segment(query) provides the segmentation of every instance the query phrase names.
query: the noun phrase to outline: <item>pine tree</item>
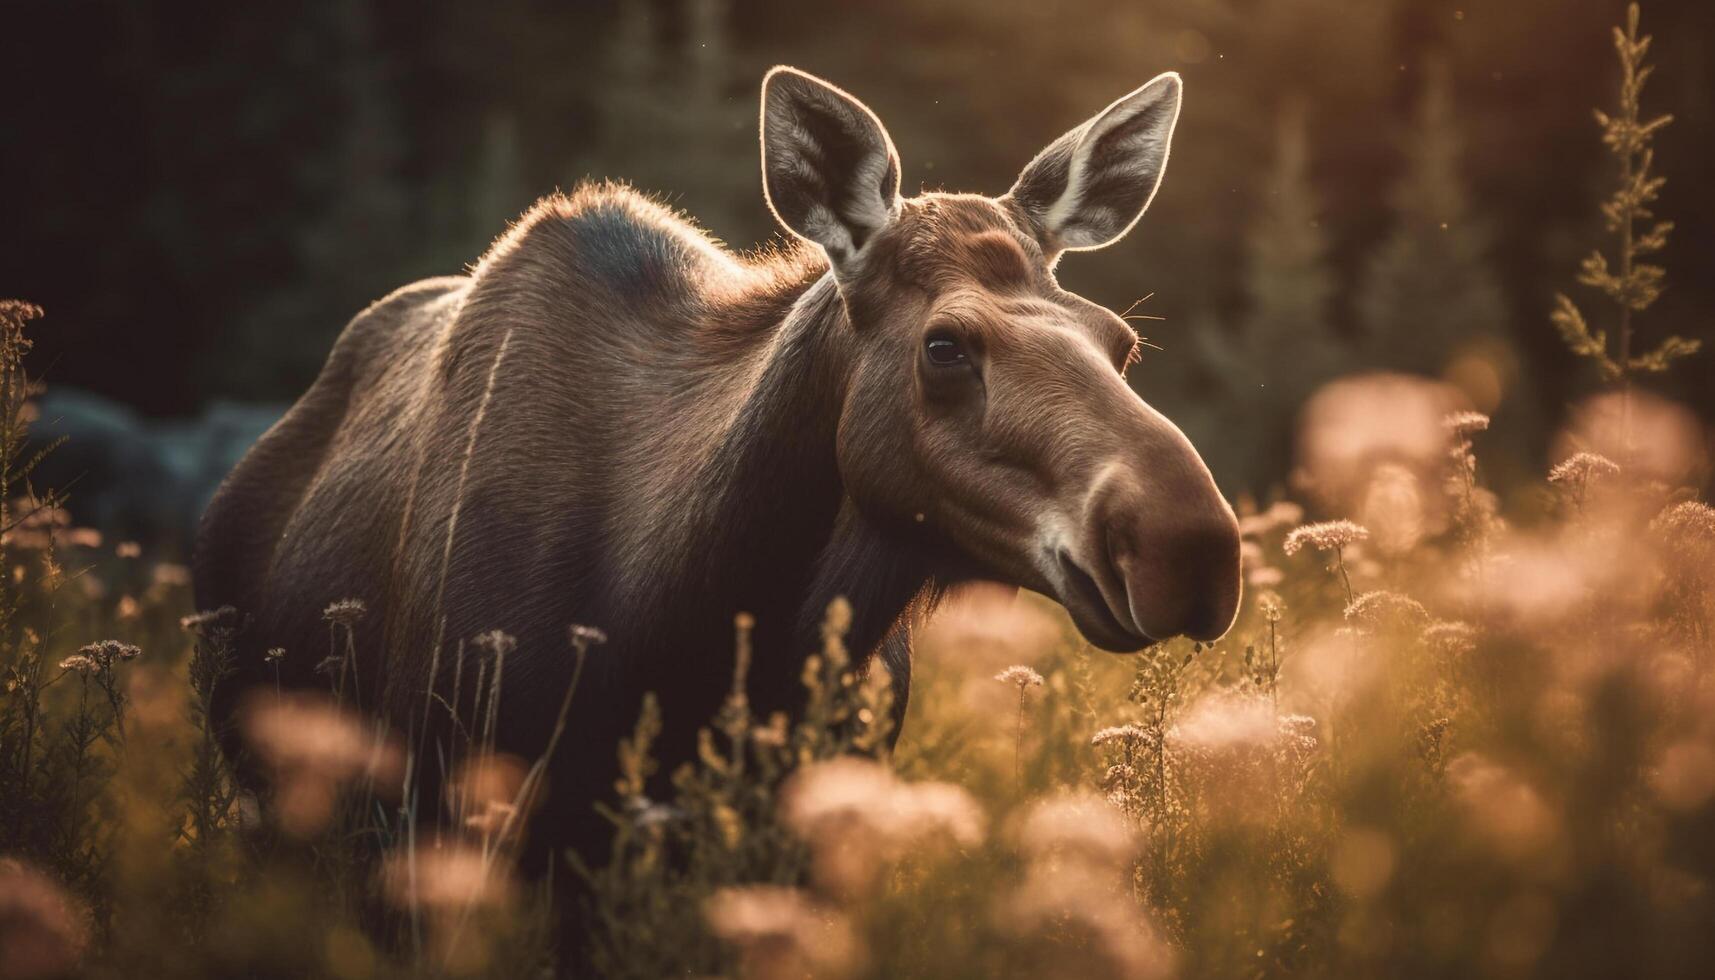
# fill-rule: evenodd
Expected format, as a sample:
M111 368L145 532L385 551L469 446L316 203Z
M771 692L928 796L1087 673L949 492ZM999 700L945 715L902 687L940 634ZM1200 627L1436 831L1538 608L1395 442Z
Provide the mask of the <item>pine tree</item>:
M479 152L470 178L466 207L468 214L463 236L468 242L467 251L480 252L513 221L529 208L537 196L524 173L524 147L518 119L515 113L502 109L492 112L484 123Z
M1405 142L1408 168L1390 195L1394 223L1388 237L1366 264L1356 303L1366 364L1429 374L1439 373L1459 342L1478 334L1503 332L1506 315L1505 302L1490 262L1490 234L1485 222L1470 213L1467 192L1460 173L1462 139L1453 105L1450 74L1443 62L1430 64L1415 120Z
M330 98L325 118L318 120L318 131L331 137L298 168L296 192L304 198L303 213L290 225L291 286L270 291L205 360L226 393L291 395L278 389L279 378L314 378L332 338L351 314L409 277L404 257L410 249L411 229L406 225L413 199L401 170L406 147L400 103L378 32L376 0L366 0L330 7L314 29L323 44Z
M1331 300L1337 283L1328 263L1329 242L1321 226L1322 201L1309 180L1308 124L1301 106L1284 111L1277 131L1274 163L1264 185L1260 212L1246 237L1244 289L1249 311L1242 326L1246 349L1264 359L1252 365L1266 373L1279 363L1275 358L1290 355L1297 375L1322 373L1334 361L1329 344Z
M1225 426L1228 440L1244 440L1238 467L1247 488L1260 491L1285 473L1290 462L1291 426L1305 398L1350 365L1349 349L1333 328L1331 310L1337 280L1329 262L1329 241L1321 223L1322 203L1310 179L1310 150L1307 118L1300 105L1282 112L1277 131L1274 163L1263 185L1260 206L1246 237L1243 288L1247 304L1236 337L1219 337L1212 331L1200 331L1203 361L1227 389L1224 403L1233 414Z

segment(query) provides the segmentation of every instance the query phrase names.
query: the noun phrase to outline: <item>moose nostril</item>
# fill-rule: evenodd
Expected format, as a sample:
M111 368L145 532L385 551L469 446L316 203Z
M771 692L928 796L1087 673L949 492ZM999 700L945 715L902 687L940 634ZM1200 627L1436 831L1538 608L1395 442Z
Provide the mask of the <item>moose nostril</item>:
M1113 547L1124 539L1110 536L1110 557L1125 579L1134 621L1155 639L1181 634L1200 640L1214 640L1226 631L1236 612L1239 583L1239 546L1236 523L1216 520L1207 523L1162 530L1153 535L1143 534L1132 548Z
M1186 621L1181 631L1185 635L1196 640L1214 640L1224 633L1230 621L1230 615L1222 611L1222 607L1216 597L1205 593L1193 596Z
M1185 565L1194 583L1183 632L1194 639L1207 640L1218 638L1230 625L1236 613L1240 583L1240 543L1235 520L1227 519L1199 529L1188 537L1182 546Z

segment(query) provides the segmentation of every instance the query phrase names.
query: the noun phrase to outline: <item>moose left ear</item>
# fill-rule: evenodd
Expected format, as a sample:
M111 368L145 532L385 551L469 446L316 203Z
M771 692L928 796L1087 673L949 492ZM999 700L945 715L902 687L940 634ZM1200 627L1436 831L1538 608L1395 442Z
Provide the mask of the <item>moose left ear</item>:
M1181 78L1176 72L1166 72L1110 105L1107 109L1048 146L1027 165L1008 194L1032 219L1046 251L1095 249L1108 245L1128 232L1147 207L1160 183L1181 104Z

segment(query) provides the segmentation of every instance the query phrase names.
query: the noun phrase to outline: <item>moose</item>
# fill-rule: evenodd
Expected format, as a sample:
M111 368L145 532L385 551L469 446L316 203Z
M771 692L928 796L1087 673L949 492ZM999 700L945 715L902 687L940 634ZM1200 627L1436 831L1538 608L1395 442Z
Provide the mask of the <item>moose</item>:
M789 243L736 255L680 215L623 185L589 184L536 202L465 275L417 281L377 301L347 324L314 384L228 475L204 514L193 565L199 608L233 606L244 619L214 710L230 720L249 686L320 685L312 666L329 641L322 608L352 596L368 608L352 629L363 709L402 733L435 723L424 692L452 700L462 663L450 648L494 628L513 636L493 739L499 750L527 759L542 755L578 663L567 643L568 624L599 626L608 642L588 650L529 838L541 850L600 848L608 827L593 804L614 793L616 743L634 727L646 691L656 695L665 727L655 744L665 770L695 754L696 733L719 709L734 675L736 615L754 617L746 694L759 714L802 706L800 673L830 602L844 596L853 612L846 640L856 665L884 664L902 712L910 684L912 630L947 588L982 579L1053 596L1092 645L1122 653L1177 635L1213 640L1231 625L1239 598L1239 535L1235 517L1188 438L1125 382L1140 340L1119 315L1058 287L1053 270L1065 252L1106 247L1128 232L1149 205L1164 171L1181 103L1181 78L1163 73L1049 144L1000 197L938 192L902 197L900 157L878 118L856 98L804 71L778 66L763 80L760 121L763 194Z

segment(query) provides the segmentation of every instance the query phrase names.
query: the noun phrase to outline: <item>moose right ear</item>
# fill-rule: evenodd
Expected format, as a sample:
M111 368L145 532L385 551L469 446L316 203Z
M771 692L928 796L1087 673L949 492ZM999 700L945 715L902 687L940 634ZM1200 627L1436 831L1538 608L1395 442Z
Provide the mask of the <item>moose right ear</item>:
M1181 104L1181 81L1178 73L1166 72L1111 104L1104 111L1054 141L1027 165L1008 194L1032 220L1046 251L1097 249L1111 243L1128 232L1149 205L1160 183Z
M822 247L839 276L850 270L866 245L899 213L900 164L892 142L877 117L858 100L829 83L797 69L781 66L770 71L763 82L761 124L762 163L765 197L776 218L791 232Z

